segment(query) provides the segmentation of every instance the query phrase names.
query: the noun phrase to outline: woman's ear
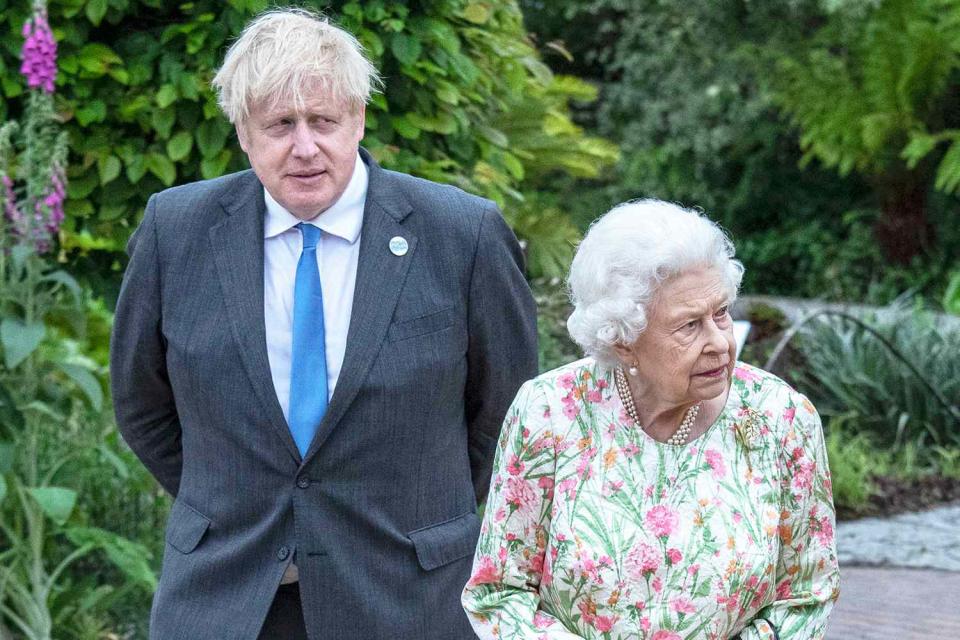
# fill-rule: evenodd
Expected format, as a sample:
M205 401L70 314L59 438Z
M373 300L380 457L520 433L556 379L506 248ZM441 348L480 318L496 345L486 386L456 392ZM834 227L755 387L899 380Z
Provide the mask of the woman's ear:
M633 351L629 346L618 344L613 347L615 353L623 365L628 366L633 366L637 359Z

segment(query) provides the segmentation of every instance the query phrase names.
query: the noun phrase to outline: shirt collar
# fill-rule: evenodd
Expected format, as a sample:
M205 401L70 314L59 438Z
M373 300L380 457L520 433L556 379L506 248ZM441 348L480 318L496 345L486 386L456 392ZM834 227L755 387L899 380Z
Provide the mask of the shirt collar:
M368 184L368 169L358 153L351 178L341 197L325 211L309 222L326 233L339 237L352 244L359 238L363 220L363 214ZM272 197L264 187L264 194L266 206L266 214L264 226L264 238L270 238L279 235L294 227L302 221L288 211Z

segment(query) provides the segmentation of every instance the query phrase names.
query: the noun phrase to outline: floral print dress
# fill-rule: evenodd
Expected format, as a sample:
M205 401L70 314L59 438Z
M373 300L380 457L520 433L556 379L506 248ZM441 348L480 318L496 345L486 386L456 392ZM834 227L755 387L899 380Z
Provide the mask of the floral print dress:
M502 431L471 579L461 599L477 634L482 638L645 640L774 640L773 624L782 640L823 639L827 618L839 588L830 479L819 416L809 401L775 376L738 362L726 404L716 422L700 437L680 447L655 441L628 417L614 386L612 371L587 358L560 368L524 384L509 411Z

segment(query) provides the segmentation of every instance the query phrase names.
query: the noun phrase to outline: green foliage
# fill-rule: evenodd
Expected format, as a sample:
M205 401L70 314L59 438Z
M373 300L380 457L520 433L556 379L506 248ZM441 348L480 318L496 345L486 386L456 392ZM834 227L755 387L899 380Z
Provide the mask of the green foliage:
M892 344L892 350L875 336L844 319L818 318L810 322L801 335L800 349L806 360L803 388L809 388L817 406L827 415L846 415L856 422L859 430L873 434L878 445L894 449L915 446L925 461L935 446L954 448L960 447L960 409L956 406L960 391L960 327L925 312L890 309L880 320L873 320L869 325ZM916 371L905 365L894 350L911 363Z
M875 233L888 258L902 265L932 244L926 217L928 191L932 188L954 195L960 186L960 125L955 108L960 57L960 3L956 0L883 0L870 8L840 6L806 44L791 51L769 50L777 65L772 77L778 103L800 130L805 162L814 158L845 176L854 170L870 180L883 213Z
M951 193L960 185L960 145L953 147L960 130L944 128L944 111L952 108L951 79L960 66L960 3L950 0L884 0L872 11L838 10L815 36L810 47L798 55L781 55L775 80L779 101L802 131L801 142L808 160L814 157L843 174L855 170L869 174L886 173L905 164L912 170L943 141L952 146L942 159L935 187Z
M960 316L960 271L956 271L952 274L943 299L943 307L948 312Z
M807 220L787 221L774 228L736 237L738 258L746 265L743 287L745 291L836 301L853 301L881 305L889 304L906 292L923 295L933 301L941 298L952 266L960 257L956 243L960 241L959 228L939 219L933 221L943 240L942 246L934 250L926 257L915 257L907 265L891 265L878 245L872 231L878 217L876 210L851 210L831 220ZM946 217L953 216L952 212L943 212Z
M531 28L543 37L560 39L573 55L572 63L557 62L562 71L588 77L601 85L600 101L581 111L582 119L595 124L600 133L621 143L622 160L603 200L610 204L637 197L656 197L705 208L739 238L743 233L773 228L782 221L822 216L854 206L863 189L860 184L811 169L801 171L796 164L800 156L791 132L781 122L766 84L765 69L758 63L757 48L768 43L791 43L806 37L805 29L820 12L816 2L745 3L731 0L672 3L655 0L600 0L551 3L549 11L540 0L524 1ZM604 211L598 209L580 216L586 222ZM570 194L580 200L582 186Z
M96 574L73 574L78 563L101 551L109 563L124 573L129 588L154 589L155 581L147 550L121 536L91 525L82 513L79 486L68 477L72 462L89 451L81 445L89 430L83 419L103 411L103 369L77 352L76 346L83 337L83 293L73 277L44 259L57 221L56 212L67 141L56 123L51 95L38 89L30 91L21 127L11 120L0 127L0 173L4 179L1 200L5 210L0 227L0 397L0 585L0 636L39 640L51 640L55 628L59 637L89 637L101 629L94 614L98 606L110 606L106 597L114 588L108 584L96 584Z
M71 143L67 218L61 238L65 257L103 287L116 287L118 277L85 271L118 268L117 260L149 194L165 187L247 167L231 127L219 112L208 84L227 46L251 16L268 6L261 0L222 2L206 0L171 6L154 0L112 1L98 0L70 0L50 7L50 17L59 45L58 109L63 115ZM554 77L526 37L520 12L513 2L492 3L463 0L439 0L422 5L378 0L371 2L310 2L357 36L387 81L384 90L368 108L366 145L386 167L454 184L495 199L507 210L521 206L529 175L544 175L553 171L589 174L610 163L615 156L610 144L585 135L568 119L566 100L590 98L588 89L572 80ZM20 89L11 79L17 70L14 54L20 44L19 29L31 3L23 0L7 3L0 24L9 34L0 73L4 78L0 115L18 110ZM527 237L529 244L566 242L570 232L562 227L556 239ZM109 259L84 259L99 252ZM514 220L525 214L513 211Z
M125 575L122 584L129 590L152 591L155 581L148 551L140 545L92 525L80 506L86 506L72 467L95 450L89 447L91 432L90 415L102 416L104 369L77 353L75 337L82 339L82 302L75 282L65 272L53 269L27 245L8 246L12 236L4 235L0 251L0 335L5 359L0 369L3 428L0 432L0 549L0 633L11 627L30 640L48 640L55 628L59 637L77 637L69 631L110 609L108 595L116 589L108 583L96 585L96 574L73 573L75 566L96 552ZM102 482L102 470L95 480Z
M884 473L888 465L887 454L877 447L867 433L855 433L843 417L837 417L830 421L826 428L826 443L831 474L833 498L837 508L844 508L855 512L864 510L876 488L871 481L871 476Z
M536 280L531 283L538 309L539 369L542 373L578 359L582 357L579 347L570 339L566 329L566 322L571 310L568 297L563 283L557 279Z

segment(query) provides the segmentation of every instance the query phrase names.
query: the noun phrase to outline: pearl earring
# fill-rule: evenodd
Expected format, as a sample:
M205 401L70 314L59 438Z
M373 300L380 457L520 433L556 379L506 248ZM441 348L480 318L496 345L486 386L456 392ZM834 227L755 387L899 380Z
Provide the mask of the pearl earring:
M628 374L633 377L634 377L638 376L639 372L638 367L637 369L636 363L633 363L628 369Z

